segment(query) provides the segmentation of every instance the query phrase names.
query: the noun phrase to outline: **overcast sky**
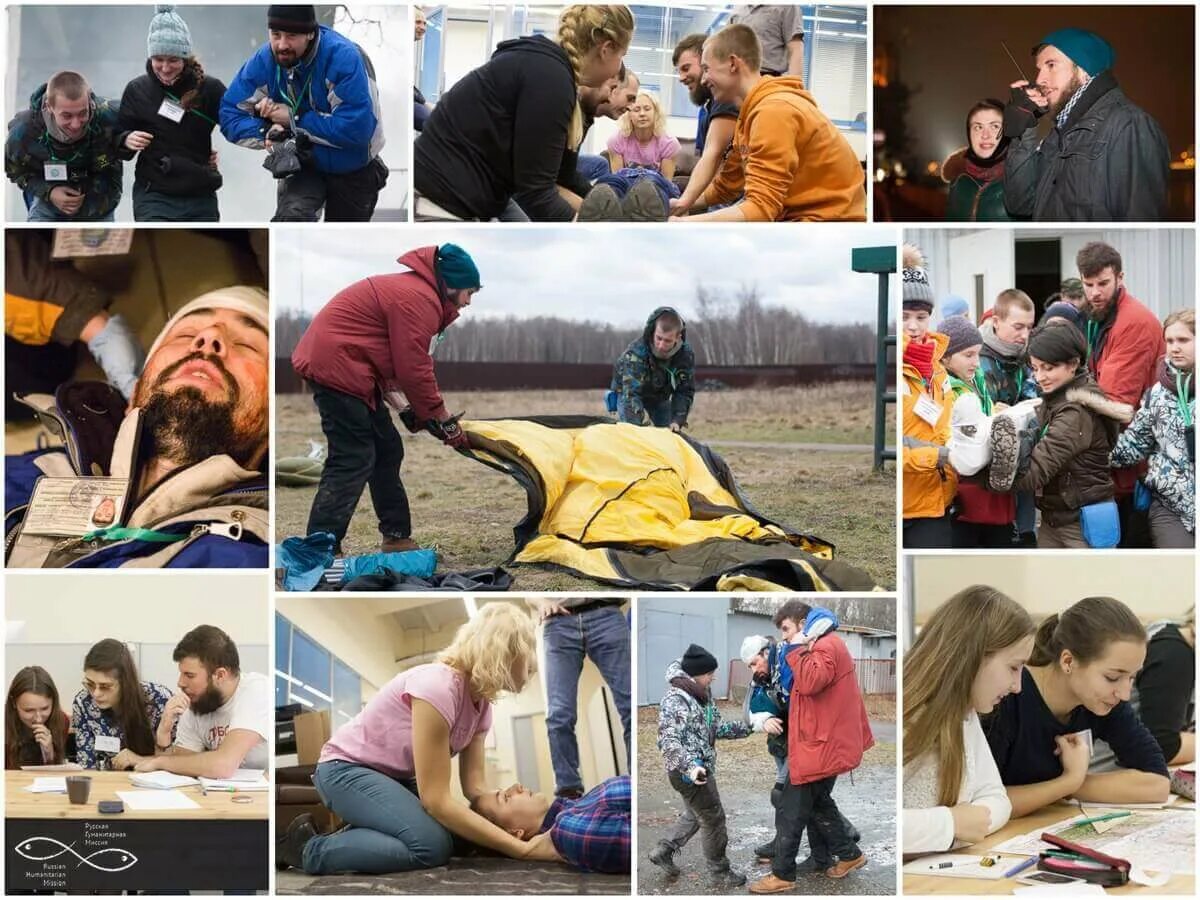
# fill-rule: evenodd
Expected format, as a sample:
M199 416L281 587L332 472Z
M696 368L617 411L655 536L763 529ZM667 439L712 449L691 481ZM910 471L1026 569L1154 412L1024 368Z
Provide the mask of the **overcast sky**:
M277 251L271 286L279 309L302 309L311 315L345 286L370 275L404 271L394 260L408 249L430 243L456 242L469 251L480 267L484 288L467 312L470 317L550 315L607 322L619 327L641 324L650 310L661 304L676 305L685 316L695 312L693 299L699 283L718 291L736 291L742 284L757 284L765 301L799 310L818 322L876 322L877 278L850 271L852 247L896 244L897 230L890 226L824 224L820 227L756 226L729 229L704 225L596 231L590 228L464 227L277 230L272 237Z

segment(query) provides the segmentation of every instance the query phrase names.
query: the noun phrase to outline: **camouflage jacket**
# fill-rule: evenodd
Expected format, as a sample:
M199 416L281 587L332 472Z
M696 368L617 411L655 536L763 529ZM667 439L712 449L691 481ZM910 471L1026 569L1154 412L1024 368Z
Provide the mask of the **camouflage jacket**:
M5 150L5 169L7 177L21 190L47 202L52 188L62 185L69 185L85 194L85 199L74 219L87 221L103 218L116 208L122 196L123 159L132 157L132 152L121 150L118 140L118 107L107 100L92 94L92 115L84 135L79 141L69 144L60 143L49 134L43 119L42 108L46 87L43 83L32 95L29 108L19 112L9 124ZM68 175L66 182L48 182L45 177L45 164L59 161L67 165Z
M665 401L670 401L671 422L683 426L687 423L695 392L695 354L686 339L686 327L682 328L680 345L668 359L660 359L653 354L652 345L656 319L664 312L676 313L672 307L658 307L651 315L641 336L630 344L616 362L610 389L618 396L617 418L620 423L647 424L646 407L658 405Z
M658 748L663 754L666 770L684 773L695 763L705 767L710 773L714 771L716 759L715 740L720 739L743 738L749 736L752 730L746 722L724 722L708 691L702 688L683 672L679 659L671 663L666 672L666 679L669 686L660 704L658 739ZM690 691L678 685L678 679L686 679L690 684ZM697 694L706 697L703 704L697 698Z

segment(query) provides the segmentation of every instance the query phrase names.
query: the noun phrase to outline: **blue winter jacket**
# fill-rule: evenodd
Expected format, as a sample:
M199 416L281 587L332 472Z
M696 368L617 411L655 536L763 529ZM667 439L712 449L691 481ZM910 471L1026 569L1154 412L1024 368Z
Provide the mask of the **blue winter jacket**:
M263 149L265 134L271 123L255 115L254 106L266 96L293 109L293 125L309 134L313 141L313 158L316 170L333 175L359 170L378 155L384 142L378 90L370 60L354 42L322 25L316 39L302 59L289 70L277 65L269 44L265 42L240 69L223 96L220 108L220 128L227 141L254 149Z

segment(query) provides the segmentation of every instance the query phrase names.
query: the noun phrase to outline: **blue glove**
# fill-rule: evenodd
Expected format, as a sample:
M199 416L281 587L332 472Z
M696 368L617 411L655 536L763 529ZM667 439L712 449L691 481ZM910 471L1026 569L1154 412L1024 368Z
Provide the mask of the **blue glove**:
M110 317L102 330L88 342L88 349L109 380L128 401L131 397L145 360L145 353L137 339L119 314Z

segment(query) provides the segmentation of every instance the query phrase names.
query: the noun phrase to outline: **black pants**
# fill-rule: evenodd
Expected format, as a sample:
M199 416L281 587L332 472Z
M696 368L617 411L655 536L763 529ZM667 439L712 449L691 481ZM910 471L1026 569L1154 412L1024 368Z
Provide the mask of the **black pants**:
M922 548L947 549L953 547L953 540L950 514L948 512L937 518L911 518L903 520L902 531L903 546L909 549Z
M371 220L378 200L379 193L386 183L388 176L387 166L377 157L361 169L348 173L336 174L322 173L307 166L297 173L279 180L277 192L277 209L272 221L318 221L323 207L325 222L366 222Z
M810 846L814 859L820 862L829 861L830 866L834 856L842 860L855 859L861 855L861 850L851 839L845 825L845 820L832 797L836 775L821 780L800 785L788 784L776 812L776 827L777 839L771 872L784 881L796 881L796 860L804 830L808 828Z
M1116 501L1121 532L1119 547L1124 548L1149 548L1153 546L1150 529L1148 512L1135 510L1133 494L1115 497Z
M957 519L952 522L952 546L957 549L978 548L1012 548L1014 529L1012 523L999 525L965 522Z
M407 538L412 534L409 504L399 473L404 453L401 437L393 423L387 406L377 394L374 412L360 399L311 381L314 402L320 415L322 430L328 442L328 455L308 519L307 534L323 531L333 533L339 549L365 486L369 485L372 502L383 537Z

